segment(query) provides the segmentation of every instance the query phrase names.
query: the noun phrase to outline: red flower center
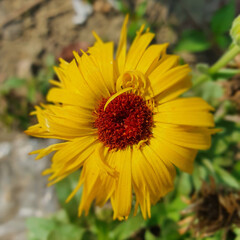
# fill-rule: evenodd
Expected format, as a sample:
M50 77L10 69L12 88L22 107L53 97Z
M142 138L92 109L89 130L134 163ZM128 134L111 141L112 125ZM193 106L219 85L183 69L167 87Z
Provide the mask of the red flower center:
M94 123L94 127L98 128L98 137L101 142L110 149L123 149L131 145L138 144L142 139L147 141L152 134L151 131L153 124L152 112L146 104L142 97L136 95L131 93L123 93L112 100L107 106L104 111L104 107L108 99L103 99L96 110L96 119Z

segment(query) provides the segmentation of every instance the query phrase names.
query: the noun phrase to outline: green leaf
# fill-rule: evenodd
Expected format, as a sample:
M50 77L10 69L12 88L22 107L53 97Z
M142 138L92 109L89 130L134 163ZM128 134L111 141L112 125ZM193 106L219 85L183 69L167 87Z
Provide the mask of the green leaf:
M71 220L78 219L78 207L80 200L81 192L81 188L72 200L68 203L65 202L67 198L74 189L76 186L78 182L80 173L81 172L77 171L75 172L56 184L55 186L58 199L63 208L66 209L67 212Z
M240 240L240 229L237 227L236 226L233 230L233 231L236 235L236 236L235 240Z
M54 220L50 219L41 218L31 217L32 218L28 218L26 224L29 231L28 232L28 240L48 240L48 236L50 233L52 231L57 228L57 224Z
M232 23L234 19L235 13L235 1L232 0L226 5L217 11L216 12L212 18L211 23L211 28L212 30L215 34L224 33L230 30Z
M178 232L178 226L176 222L171 220L166 220L162 226L161 227L161 238L159 239L164 240L173 240L180 239L180 236Z
M180 39L180 40L175 48L175 51L179 52L182 51L195 52L199 52L204 51L210 48L210 44L207 39L203 32L202 32L195 30L187 30L185 31L184 31Z
M197 71L204 74L208 74L209 66L208 64L204 63L198 63L196 66Z
M158 240L159 238L153 235L150 231L146 231L145 234L144 239L147 240Z
M15 77L12 77L8 79L2 84L1 88L1 92L6 94L7 93L11 90L14 89L21 87L26 85L26 79L23 79Z
M199 189L201 187L202 183L202 181L206 179L207 175L207 171L206 168L198 164L195 164L194 171L192 176L195 189Z
M55 59L54 55L47 55L47 57L45 59L45 63L46 67L51 67L52 68L53 67L55 63Z
M191 192L192 188L192 186L190 176L189 174L182 172L180 176L179 181L178 191L180 194L187 195Z
M136 232L136 231L145 226L145 222L142 216L140 214L134 217L130 217L127 221L122 222L110 233L111 239L125 239L129 237Z
M187 204L183 202L180 196L181 196L180 193L179 195L175 197L175 199L171 202L166 204L166 206L167 218L172 220L176 222L180 220L180 216L181 217L179 213L180 213L180 211L184 209L187 205Z
M66 210L64 209L60 209L62 210L57 211L52 217L53 220L60 223L65 224L66 224L70 223L69 216L68 217Z
M197 88L194 89L195 93L199 96L203 98L205 100L211 105L215 107L219 105L219 100L223 95L223 89L221 85L216 82L210 81L206 81L208 82L203 83Z
M136 11L136 15L138 18L142 18L146 12L147 1L146 0L142 2L137 6Z
M216 155L219 155L224 153L228 148L229 143L228 142L225 138L221 138L223 139L218 139L217 143L216 144L213 149L213 153Z
M28 87L27 98L30 103L34 103L36 100L37 89L36 89L35 85L31 84L33 85L31 85Z
M67 224L69 225L63 225L52 231L49 235L47 239L48 240L81 240L86 230L78 226L71 224Z
M211 161L207 159L205 159L202 161L203 163L212 174L214 174L215 170L214 171L214 167ZM206 174L205 177L207 177ZM205 179L204 177L203 180Z
M221 49L225 50L227 47L228 46L230 45L231 41L231 40L229 36L222 35L221 33L221 35L217 35L215 36L215 40Z
M231 175L233 174L231 174L222 168L218 166L214 166L216 171L221 179L222 179L223 182L231 187L239 189L237 188L239 188L239 184L237 180Z

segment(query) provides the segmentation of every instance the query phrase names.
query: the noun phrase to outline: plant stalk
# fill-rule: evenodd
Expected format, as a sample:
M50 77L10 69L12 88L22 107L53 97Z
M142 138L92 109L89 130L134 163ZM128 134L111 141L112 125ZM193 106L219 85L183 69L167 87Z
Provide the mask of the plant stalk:
M227 65L227 63L229 63L236 55L240 53L240 47L237 45L235 45L227 51L209 70L210 75L211 74L215 74L219 69Z

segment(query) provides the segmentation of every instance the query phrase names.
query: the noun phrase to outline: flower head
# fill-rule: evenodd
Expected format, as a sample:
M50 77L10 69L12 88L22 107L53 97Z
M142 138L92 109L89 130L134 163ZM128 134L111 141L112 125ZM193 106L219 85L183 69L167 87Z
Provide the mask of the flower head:
M214 109L200 98L179 98L180 95L191 87L190 69L188 65L179 65L177 56L166 54L167 44L149 45L155 34L143 30L145 26L141 27L128 51L126 39L127 29L127 16L122 27L118 48L114 59L113 42L104 43L95 32L96 43L80 56L75 52L75 60L69 63L62 60L60 66L55 69L60 81L50 81L54 86L48 93L47 100L52 103L37 107L33 114L38 118L38 123L28 129L26 133L32 136L43 138L56 138L64 141L33 152L38 153L37 160L55 150L51 167L43 173L52 175L49 178L50 184L56 183L78 169L82 168L78 185L67 200L68 202L83 185L83 192L79 210L80 215L84 210L87 215L91 204L94 200L97 205L102 206L110 199L114 212L114 219L126 219L130 213L132 206L132 193L136 194L135 214L140 206L143 217L151 217L150 206L173 189L173 182L175 175L175 166L188 173L192 172L194 159L199 149L206 149L210 147L214 124L213 117L210 112Z

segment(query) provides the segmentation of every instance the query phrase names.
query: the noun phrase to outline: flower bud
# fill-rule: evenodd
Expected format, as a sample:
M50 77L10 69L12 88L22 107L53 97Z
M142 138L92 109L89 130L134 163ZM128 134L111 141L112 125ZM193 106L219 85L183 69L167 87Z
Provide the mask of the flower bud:
M230 32L231 37L234 43L240 47L240 14L238 17L237 16L233 22Z

